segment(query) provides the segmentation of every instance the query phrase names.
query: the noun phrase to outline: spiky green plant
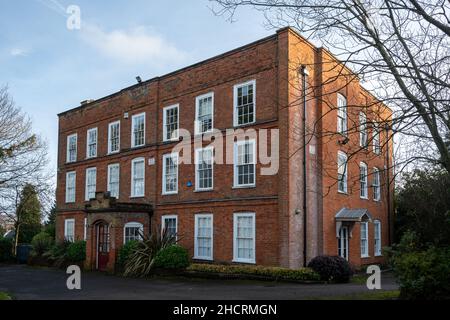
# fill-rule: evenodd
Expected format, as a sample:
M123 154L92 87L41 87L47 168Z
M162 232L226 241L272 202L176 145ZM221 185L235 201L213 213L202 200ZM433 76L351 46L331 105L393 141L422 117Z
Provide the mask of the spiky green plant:
M125 263L124 274L126 276L131 276L144 277L150 274L154 266L155 258L158 252L176 243L177 239L176 235L170 234L165 230L161 233L159 227L156 227L149 237L143 237L143 239L131 252L128 259Z

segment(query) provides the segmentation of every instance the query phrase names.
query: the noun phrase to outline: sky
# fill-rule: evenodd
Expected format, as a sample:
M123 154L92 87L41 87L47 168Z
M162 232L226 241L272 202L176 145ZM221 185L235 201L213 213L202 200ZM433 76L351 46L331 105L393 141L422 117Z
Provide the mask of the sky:
M257 40L276 32L265 27L263 16L250 8L240 9L231 23L225 16L216 16L210 8L215 5L207 0L98 0L94 1L80 0L18 0L12 1L0 0L0 79L0 86L8 84L9 92L18 106L31 117L34 131L47 141L49 148L49 169L56 173L58 120L57 114L78 106L83 100L100 98L136 83L135 77L139 75L144 80L167 73ZM81 21L80 28L71 29L67 27L67 21L72 11L66 12L71 5L79 6Z

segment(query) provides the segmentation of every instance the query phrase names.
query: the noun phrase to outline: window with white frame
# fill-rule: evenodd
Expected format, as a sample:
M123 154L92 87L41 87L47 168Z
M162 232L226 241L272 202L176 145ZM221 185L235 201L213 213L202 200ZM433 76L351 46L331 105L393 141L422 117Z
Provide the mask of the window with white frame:
M375 256L380 256L382 255L381 236L381 223L379 220L375 220L374 223L374 252Z
M178 133L179 125L179 105L172 105L174 106L165 107L163 110L163 140L166 141L175 140L179 138L179 131Z
M338 133L345 135L347 135L347 101L346 99L343 95L339 94L337 96L337 104L338 108L337 112L338 118L338 123L337 125L338 129Z
M141 223L135 222L130 222L125 224L124 229L124 244L125 244L131 241L141 241L143 238L143 226Z
M140 113L142 114L133 115L132 118L132 139L131 143L132 147L137 147L145 145L145 113Z
M77 134L72 134L67 137L67 157L66 161L69 162L76 162L77 160Z
M367 257L369 256L368 245L368 222L361 222L360 225L360 239L361 253L361 257Z
M87 201L91 199L95 198L96 188L96 168L90 168L86 169L86 181L85 196L85 200Z
M237 262L248 263L255 263L255 213L234 213L234 256L233 261Z
M196 149L195 159L196 177L196 190L209 190L213 188L213 147L208 148Z
M84 236L83 238L85 242L87 239L88 227L87 218L84 218Z
M347 155L343 152L339 151L338 154L338 192L345 193L347 193L347 180L348 172Z
M256 82L257 81L253 80L248 82L234 86L234 125L237 126L254 123L256 119L255 112L255 103L256 99L255 95L256 89Z
M64 236L66 241L74 242L75 240L75 220L73 219L65 219Z
M362 162L360 164L360 197L363 199L367 199L368 197L368 165Z
M132 163L131 190L131 197L143 197L145 192L145 159L143 158L138 158L133 160L132 159Z
M119 198L120 184L120 165L118 164L111 164L109 165L108 166L108 170L107 183L108 183L107 187L107 191L110 192L110 196L115 198L117 199Z
M212 214L195 214L195 244L194 257L195 259L212 260L213 258L213 218Z
M75 202L76 190L76 172L74 171L72 172L67 172L66 175L66 198L65 196L66 203L73 203Z
M381 198L381 191L380 176L380 172L378 168L373 168L373 196L375 201L379 201Z
M196 106L195 129L195 134L200 134L210 132L213 130L214 105L214 93L210 93L196 97Z
M255 185L256 163L256 145L255 140L242 140L235 142L234 150L234 187L240 187L253 186Z
M367 148L368 142L367 123L367 117L365 113L363 112L362 111L359 115L359 119L360 143L360 147L365 148Z
M162 234L167 236L168 237L172 237L176 239L177 237L178 230L177 221L177 216L175 215L170 215L168 216L163 216L162 219Z
M119 152L120 148L120 121L116 121L109 124L108 129L108 152L109 154Z
M380 135L379 126L378 124L374 122L373 125L373 150L375 154L380 154L381 150L380 141Z
M97 156L97 132L98 132L97 128L92 128L87 131L87 140L86 157L88 158L92 158Z
M162 180L163 194L174 194L178 192L178 153L173 153L171 154L167 154L163 156L163 178Z

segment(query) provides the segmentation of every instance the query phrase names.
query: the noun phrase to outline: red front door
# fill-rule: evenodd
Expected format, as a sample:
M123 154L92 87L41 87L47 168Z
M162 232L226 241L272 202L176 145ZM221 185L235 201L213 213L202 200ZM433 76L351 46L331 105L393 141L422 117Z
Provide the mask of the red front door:
M97 246L97 269L101 271L106 271L109 258L110 244L109 225L103 223L98 225L97 226L97 241L98 245Z

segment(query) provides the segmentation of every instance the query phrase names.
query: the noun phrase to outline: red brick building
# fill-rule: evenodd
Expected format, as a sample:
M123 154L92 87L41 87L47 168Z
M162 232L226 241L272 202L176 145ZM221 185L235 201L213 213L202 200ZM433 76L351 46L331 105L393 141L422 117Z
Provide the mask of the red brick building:
M57 238L87 240L87 268L109 270L114 268L118 250L127 240L139 238L139 231L147 234L154 228L163 228L176 234L195 260L222 263L246 263L297 268L319 254L341 255L355 265L383 262L381 247L388 245L390 236L390 203L392 188L388 188L393 151L383 124L391 118L391 111L360 86L358 79L326 50L315 47L291 29L286 28L269 37L166 75L145 81L98 100L84 102L79 107L59 114L59 143L57 197ZM268 141L268 153L274 156L270 164L261 160L261 150ZM249 130L247 139L236 138L229 129L238 129ZM222 164L214 163L223 151L223 158L232 159ZM175 129L186 129L192 137L186 137ZM278 170L269 174L262 172L270 166ZM190 163L181 163L185 157L197 160ZM207 141L197 142L202 135ZM222 134L223 144L218 143Z

